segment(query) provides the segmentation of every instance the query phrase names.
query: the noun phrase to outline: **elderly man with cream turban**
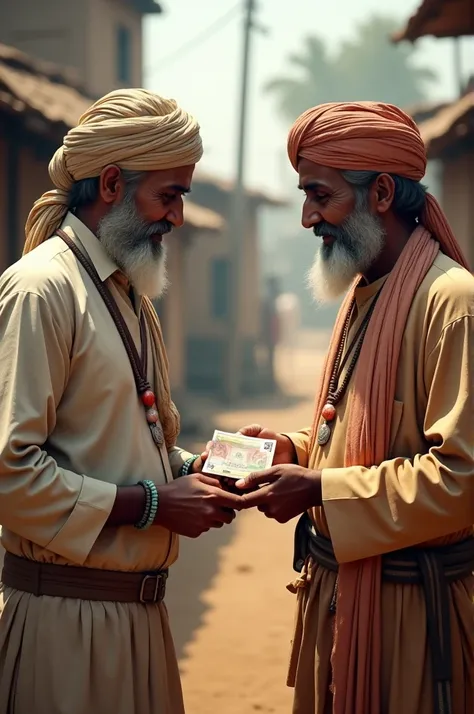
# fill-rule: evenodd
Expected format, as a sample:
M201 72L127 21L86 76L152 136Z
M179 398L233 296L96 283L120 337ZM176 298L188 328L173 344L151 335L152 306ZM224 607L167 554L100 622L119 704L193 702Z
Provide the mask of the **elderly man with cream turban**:
M301 574L289 588L297 595L297 612L288 683L295 688L293 714L473 714L474 698L474 281L440 206L421 183L427 159L417 125L404 113L392 105L365 102L321 105L305 112L290 130L288 145L289 156L304 194L303 223L320 241L309 279L317 300L326 301L348 290L336 323L322 376L313 427L283 436L254 424L241 430L246 434L277 439L276 466L239 484L241 488L266 484L242 497L247 507L258 506L267 516L284 522L302 513L296 529L294 568Z
M183 195L190 190L194 167L203 154L198 123L174 102L140 89L113 92L93 105L66 137L50 163L50 176L56 188L43 195L34 206L27 221L25 255L0 278L0 519L5 556L0 603L0 714L184 714L177 663L163 599L169 568L178 556L178 534L192 537L232 521L241 497L225 492L215 480L200 474L201 459L176 447L180 419L170 397L166 356L159 324L150 299L159 295L165 286L164 235L183 223Z

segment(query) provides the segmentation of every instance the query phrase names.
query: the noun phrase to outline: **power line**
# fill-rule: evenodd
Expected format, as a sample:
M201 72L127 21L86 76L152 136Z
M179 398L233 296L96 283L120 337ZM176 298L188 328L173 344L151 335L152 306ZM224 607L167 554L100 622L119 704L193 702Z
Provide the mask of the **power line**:
M237 15L241 13L242 9L241 3L239 2L225 13L204 29L177 49L162 59L158 58L153 68L149 68L144 72L147 76L154 72L169 67L175 61L181 58L201 44L208 41L212 37L227 26Z

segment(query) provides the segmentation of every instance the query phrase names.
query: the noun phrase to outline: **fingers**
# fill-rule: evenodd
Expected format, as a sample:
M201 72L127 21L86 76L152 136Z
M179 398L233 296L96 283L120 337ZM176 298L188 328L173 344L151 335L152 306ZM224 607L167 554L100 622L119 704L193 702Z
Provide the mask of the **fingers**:
M252 424L239 429L239 433L243 435L251 437L259 437L260 434L262 430L262 426L257 424Z
M232 523L236 516L236 512L231 509L221 509L219 513L219 521L228 525Z
M214 515L214 518L212 522L211 527L216 528L220 528L224 525L230 525L234 520L236 516L236 512L234 510L227 508L219 508Z
M217 496L217 502L220 507L225 508L229 508L235 510L240 510L242 506L241 504L242 500L242 495L225 490L221 487Z
M238 489L245 490L256 487L258 485L271 483L278 479L281 474L280 466L276 466L268 469L250 474L245 479L241 479L236 482L236 486Z
M241 490L236 488L235 486L236 480L234 479L220 478L221 486L224 491L235 494L239 496L239 498L242 492Z
M219 480L219 479L214 478L205 474L199 473L201 474L196 474L196 478L202 483L213 487L222 490L222 486Z
M265 512L268 504L268 499L270 486L266 487L263 487L255 491L245 493L244 492L240 498L241 504L241 509L246 509L254 507L258 507L261 511Z

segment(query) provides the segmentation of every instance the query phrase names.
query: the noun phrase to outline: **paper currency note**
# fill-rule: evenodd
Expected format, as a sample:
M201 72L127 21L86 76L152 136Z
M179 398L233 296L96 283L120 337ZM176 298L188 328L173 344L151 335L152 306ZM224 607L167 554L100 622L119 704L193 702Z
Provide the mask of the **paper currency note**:
M203 473L237 479L243 478L251 473L261 471L271 467L277 441L271 440L266 440L215 430L213 437L212 444L209 450L208 458L203 468Z

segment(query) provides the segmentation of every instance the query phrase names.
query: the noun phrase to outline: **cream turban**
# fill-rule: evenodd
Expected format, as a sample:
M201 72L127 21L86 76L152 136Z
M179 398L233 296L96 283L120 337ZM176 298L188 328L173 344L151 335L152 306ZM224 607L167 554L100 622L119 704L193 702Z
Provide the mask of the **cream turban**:
M49 174L56 189L46 192L34 205L27 220L24 253L29 252L55 233L61 224L68 209L69 193L74 181L97 176L107 164L115 164L124 169L149 171L173 168L195 164L202 157L202 145L199 126L195 119L179 107L174 100L165 98L143 89L127 89L111 92L91 106L80 119L78 126L70 130L49 164ZM166 352L158 317L149 299L144 297L143 308L149 327L158 369L156 386L158 409L168 449L175 444L179 431L179 415L171 399Z
M149 171L190 165L199 161L202 155L202 145L199 126L195 119L179 107L176 102L143 89L125 89L111 92L92 105L81 117L77 126L70 130L49 164L49 175L56 189L45 193L35 204L27 220L24 252L31 250L53 234L61 223L67 210L69 192L74 182L86 178L98 176L103 168L109 164L116 164L124 169Z

